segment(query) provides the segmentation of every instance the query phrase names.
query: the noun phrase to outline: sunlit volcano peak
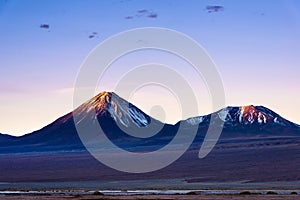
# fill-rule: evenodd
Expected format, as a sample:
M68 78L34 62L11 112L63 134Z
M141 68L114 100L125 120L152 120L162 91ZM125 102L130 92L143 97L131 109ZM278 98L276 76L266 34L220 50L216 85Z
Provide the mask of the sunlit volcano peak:
M241 106L240 108L240 112L239 121L251 124L255 122L261 123L265 123L273 118L273 117L266 114L267 113L262 112L254 106L253 105L250 105L246 106Z
M77 108L74 112L76 116L83 119L87 116L92 116L94 121L98 117L105 117L109 116L121 124L127 127L135 126L136 127L147 126L150 121L150 117L143 112L139 109L128 102L113 92L102 92L97 95Z
M95 101L99 100L104 99L107 101L110 101L110 99L113 94L113 92L108 92L104 91L106 92L102 92L97 95L90 100L91 101Z
M248 105L246 106L242 106L240 107L241 115L243 115L247 113L253 113L257 110L256 109L253 105Z

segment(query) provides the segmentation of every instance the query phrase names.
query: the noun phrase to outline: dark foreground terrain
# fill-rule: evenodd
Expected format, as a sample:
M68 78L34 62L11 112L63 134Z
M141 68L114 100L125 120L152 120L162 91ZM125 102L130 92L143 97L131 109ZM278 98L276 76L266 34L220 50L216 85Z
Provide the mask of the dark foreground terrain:
M0 154L0 182L49 182L54 181L58 182L73 181L91 181L95 180L102 181L141 180L172 179L185 179L188 183L203 182L222 182L235 181L258 182L296 181L300 179L300 150L298 138L280 139L257 139L236 142L230 141L218 144L210 154L202 160L198 158L198 148L189 151L182 157L170 166L155 172L143 174L131 174L119 172L103 165L86 152L55 152L19 154Z
M0 196L0 200L21 200L19 199L26 200L65 200L69 199L76 200L108 200L112 199L121 200L135 200L139 199L152 200L206 200L228 200L226 199L235 200L296 200L300 199L299 195L133 195L127 196L129 195L107 196L89 195L65 196L57 195L45 196L17 195L9 195L7 196Z

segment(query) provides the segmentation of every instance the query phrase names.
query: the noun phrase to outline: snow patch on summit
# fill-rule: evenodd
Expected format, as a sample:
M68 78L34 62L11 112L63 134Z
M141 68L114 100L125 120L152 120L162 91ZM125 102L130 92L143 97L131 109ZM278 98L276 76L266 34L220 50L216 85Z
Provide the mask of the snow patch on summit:
M82 116L82 119L78 123L83 120L86 115L93 114L94 111L97 117L104 116L108 114L112 117L115 122L118 122L126 127L134 126L141 127L147 126L150 122L150 118L147 118L146 114L145 114L137 108L131 104L114 93L110 92L102 92L85 103L78 108L74 112L78 115Z
M261 124L262 123L266 123L267 121L266 116L264 115L260 112L259 112L257 120L259 121L257 122Z
M221 110L217 113L220 119L225 122L228 114L229 112L230 111L226 108L225 108Z
M197 125L203 122L204 120L204 116L200 116L198 117L193 117L186 120L186 122L192 125Z
M267 124L267 123L272 121L276 123L276 121L279 119L276 117L276 113L262 106L256 106L251 105L247 106L241 106L239 110L239 121L240 123L251 124L255 123L262 124Z
M131 108L129 109L129 113L132 119L141 126L145 126L149 124L149 123L145 116L140 112L135 109Z
M112 94L110 98L106 99L109 103L108 107L108 111L115 121L118 121L125 126L128 127L134 124L139 127L141 127L145 126L149 124L149 122L145 115L140 111L129 103L121 98L114 94Z

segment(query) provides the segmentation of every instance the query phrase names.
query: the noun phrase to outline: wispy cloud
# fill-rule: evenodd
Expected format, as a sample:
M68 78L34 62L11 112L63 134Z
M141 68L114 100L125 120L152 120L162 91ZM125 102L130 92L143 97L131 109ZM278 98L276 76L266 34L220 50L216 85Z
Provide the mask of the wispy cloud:
M97 32L93 32L87 37L90 39L94 38L95 37L99 38L98 37L98 33Z
M50 25L48 24L42 24L41 23L40 28L45 29L49 29L50 27Z
M65 88L53 90L50 92L57 94L69 94L74 93L74 88L72 87L68 88Z
M159 15L155 12L151 10L143 9L139 10L138 10L134 13L136 14L130 15L125 17L125 19L131 19L144 17L147 18L157 18L158 16Z
M208 13L217 12L225 10L224 9L224 7L219 5L209 5L205 7L207 8L206 9Z

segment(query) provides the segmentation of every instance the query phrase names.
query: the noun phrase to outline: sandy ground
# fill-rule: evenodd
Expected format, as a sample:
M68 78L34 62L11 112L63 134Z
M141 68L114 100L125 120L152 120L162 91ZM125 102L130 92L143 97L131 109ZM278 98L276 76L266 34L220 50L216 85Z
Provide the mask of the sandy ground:
M300 195L147 195L113 196L88 195L76 196L68 196L54 195L48 196L34 195L36 196L28 195L0 195L0 200L64 200L68 199L77 200L108 200L112 199L121 200L144 200L142 199L149 200L190 200L228 200L226 199L235 200L291 200L300 200Z

